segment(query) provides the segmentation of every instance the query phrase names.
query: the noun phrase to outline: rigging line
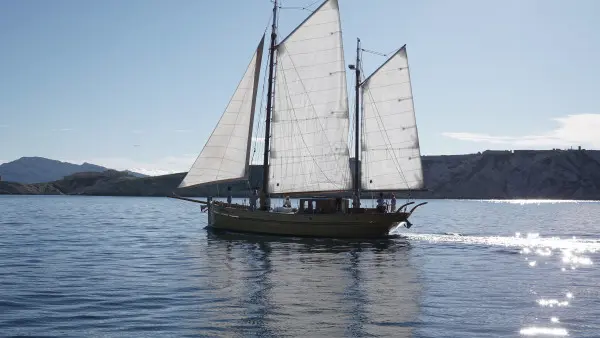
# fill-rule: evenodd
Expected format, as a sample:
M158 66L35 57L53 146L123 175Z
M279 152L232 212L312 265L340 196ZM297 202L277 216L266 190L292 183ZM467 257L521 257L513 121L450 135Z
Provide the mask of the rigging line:
M311 10L307 8L303 7L284 7L280 6L277 8L285 10L291 9L292 10L305 10L311 12L311 13L315 11L313 10Z
M261 100L259 112L258 120L254 120L256 121L256 132L254 138L254 142L253 153L251 159L251 165L254 160L257 148L257 140L258 142L256 135L260 135L261 128L262 124L261 122L263 117L264 111L263 111L265 100L265 90L267 73L266 69L270 58L270 54L267 57L267 65L264 66L265 70L263 73L263 82L261 92Z
M398 48L396 48L390 51L391 52L386 53L386 55L390 55L394 53L399 51Z
M357 154L359 149L355 149L356 142L353 142L347 145L349 154L348 155L348 161L349 170L345 173L343 178L345 182L351 182L353 190L355 186L354 183L354 179L357 175L352 170L353 167L356 172L356 165L350 164L350 157ZM356 123L360 117L356 112L356 100L353 100L350 104L352 110L348 110L348 122L350 126L349 130L350 134L348 138L352 141L357 141L355 140L356 132ZM358 182L355 183L359 186L358 192L360 197L360 179L361 167L359 164L358 173ZM354 158L355 163L358 163L360 156L360 154ZM350 111L352 111L354 118L350 121ZM358 138L358 143L360 143L360 134ZM355 91L355 95L361 95ZM346 75L349 73L345 72L343 73ZM359 67L358 63L355 67ZM358 107L360 109L360 102ZM360 127L358 131L361 131ZM344 64L346 63L344 59ZM356 71L354 74L356 75Z
M258 142L258 136L263 129L261 127L262 125L261 120L262 122L264 112L265 94L266 77L268 72L268 62L270 58L270 52L267 55L267 62L264 67L261 94L261 101L259 106L259 110L258 119L255 119L256 128L254 128L255 133L251 136L254 140L254 144L252 153L249 164L250 166L254 165L254 161L256 157L256 154ZM250 191L252 187L251 181L253 177L252 173L252 169L251 168L246 181L248 187ZM271 25L272 11L267 21L263 34L266 35L267 31Z
M360 108L360 131L363 131L359 134L360 138L359 142L361 147L366 141L367 136L365 132L366 128L364 116L364 91L361 86L359 96L362 92L361 99L362 104ZM370 157L368 153L361 149L360 155L361 155L361 164L360 168L361 174L361 183L363 177L369 177L370 171L369 167L365 164L370 161ZM361 77L359 83L363 82L365 73L362 62L360 65L360 73ZM363 55L361 52L360 57L362 61ZM363 152L366 158L362 158ZM367 169L363 171L363 168Z
M278 81L279 74L278 67L279 59L279 54L277 48L278 41L277 40L274 47L274 57L277 57L273 61L274 65L273 70L273 80L272 78L273 83L271 95L268 100L271 100L271 121L273 120L273 116L277 105L275 98L278 91L277 85ZM281 19L282 15L277 15L277 33L279 33L279 22ZM273 124L271 124L271 128L269 131L269 138L271 138L273 128ZM271 173L271 177L274 178L275 176L274 169ZM271 190L269 190L269 199L271 195ZM271 154L269 154L269 163L270 159ZM272 143L270 143L270 144L272 148ZM268 165L270 166L270 162ZM281 163L280 169L282 165Z
M357 116L353 112L352 117L352 121L348 121L350 123L348 132L349 134L347 138L348 139L347 146L349 150L350 154L356 154L353 150L355 142L354 141L354 137L355 125ZM353 102L351 103L350 104L349 111L355 112L355 103ZM348 179L347 175L346 177L345 175L344 180ZM352 174L349 169L348 174Z
M351 110L352 114L352 121L350 121L349 132L349 144L349 149L351 152L351 154L355 154L354 148L355 146L354 140L355 134L354 132L355 130L357 116L356 111L355 100L351 100L349 108L349 113ZM357 94L355 90L354 86L352 86L355 92L355 96ZM354 71L355 75L356 77L356 71L355 73Z
M288 7L280 6L277 8L282 9L290 9L305 10L310 12L314 12L314 10L308 9L311 7L321 1L322 0L318 0L316 1L315 1L309 5L303 7L297 6L292 6Z
M321 172L329 182L333 184L332 180L327 176L314 157L310 151L308 146L301 131L301 129L297 122L297 127L300 132L300 137L307 150L308 154L310 155L313 160L313 161L316 166ZM282 74L284 78L284 84L286 87L286 89L290 89L287 86L287 79L285 79L285 72L282 73ZM292 108L291 112L293 113L295 118L296 117L295 113L295 109ZM336 169L340 170L337 167L337 162L336 165ZM288 59L289 57L291 62L291 58L288 56ZM293 60L292 63L293 65Z
M261 100L259 114L259 118L257 123L256 132L258 133L260 130L260 121L262 118L263 111L264 97L265 82L267 71L267 66L265 66L265 70L263 76L263 84L261 92ZM270 14L264 29L263 34L266 35L267 31L271 25L271 19L273 15L273 11L270 11ZM256 141L255 139L253 150L250 161L251 166L254 160L256 152ZM270 58L270 52L267 56L267 63ZM271 0L272 4L273 3L275 1Z
M305 85L297 69L296 69L294 61L292 59L290 54L288 52L288 59L289 59L292 66L298 76L300 84L302 85L302 88L305 92L307 96L309 103L312 107L313 112L317 117L317 119L330 149L335 149L332 145L331 141L330 141L326 132L322 124L320 119L315 110L314 105L309 95ZM337 170L340 170L338 161L337 160L335 164ZM287 50L285 43L282 47ZM295 112L293 108L292 110L295 117ZM327 179L330 180L330 183L334 183L328 178ZM286 87L287 85L287 80L286 82ZM319 168L321 171L320 167Z
M366 52L372 54L381 56L386 57L388 56L388 54L384 54L376 51L365 49L361 49L361 51Z

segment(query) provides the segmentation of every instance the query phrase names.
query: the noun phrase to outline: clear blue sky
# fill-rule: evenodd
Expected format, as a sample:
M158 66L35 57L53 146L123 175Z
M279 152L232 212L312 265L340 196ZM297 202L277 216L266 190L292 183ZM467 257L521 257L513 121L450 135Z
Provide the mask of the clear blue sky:
M271 2L267 0L200 1L196 0L56 1L6 0L0 2L0 163L24 156L40 156L69 161L88 161L121 169L132 168L158 172L187 170L210 134L239 80L270 17ZM547 148L580 145L600 148L600 0L413 1L403 0L339 0L347 63L353 59L355 38L360 35L364 48L387 52L407 43L422 154L448 154L474 152L486 149ZM299 10L282 10L279 33L286 35L310 12ZM365 54L365 71L371 72L384 58ZM303 6L311 4L314 0L283 0L283 6Z

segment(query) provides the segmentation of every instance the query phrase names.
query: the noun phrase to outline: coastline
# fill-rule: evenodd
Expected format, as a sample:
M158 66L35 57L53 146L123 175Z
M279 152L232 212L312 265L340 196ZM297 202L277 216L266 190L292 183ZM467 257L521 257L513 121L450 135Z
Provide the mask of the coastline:
M398 199L425 199L498 200L514 199L569 200L593 201L600 200L600 151L591 150L549 150L527 151L488 151L476 154L456 155L422 156L425 187L429 191L394 192ZM222 185L215 184L181 189L177 188L186 173L178 173L166 175L139 178L124 172L109 170L102 172L87 172L74 174L52 182L29 184L0 181L0 194L9 195L73 195L151 197L163 197L175 194L185 197L214 196L226 196L227 186L232 187L232 197L243 198L248 196L252 187L260 187L262 183L262 166L251 165L250 170L250 181L237 181ZM371 198L371 192L362 193L363 198Z

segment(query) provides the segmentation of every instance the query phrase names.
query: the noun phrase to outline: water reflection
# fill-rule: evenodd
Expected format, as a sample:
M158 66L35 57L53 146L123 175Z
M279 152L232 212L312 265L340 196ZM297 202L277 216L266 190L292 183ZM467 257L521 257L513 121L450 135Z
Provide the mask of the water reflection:
M207 231L205 266L222 267L212 275L198 280L212 286L213 298L222 300L221 304L212 304L204 314L210 314L210 325L203 325L203 334L254 336L366 336L373 335L396 336L410 336L416 324L420 288L415 271L409 262L410 243L398 238L364 241L356 241L324 239L289 238Z

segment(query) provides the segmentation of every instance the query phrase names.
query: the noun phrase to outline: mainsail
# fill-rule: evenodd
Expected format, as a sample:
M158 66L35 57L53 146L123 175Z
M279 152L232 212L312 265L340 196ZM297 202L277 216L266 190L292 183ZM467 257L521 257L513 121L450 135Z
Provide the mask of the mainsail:
M369 190L407 190L423 188L423 174L414 108L406 48L402 47L368 78L362 83L363 112L362 153L361 163L362 189Z
M345 67L339 10L337 0L327 0L316 10L285 39L277 45L276 81L271 124L271 133L269 193L338 191L351 190L351 181L349 165L349 153L347 143L349 117Z
M181 188L207 183L220 182L241 179L249 176L249 157L256 98L264 41L264 34L250 62L244 75L213 132L193 165L179 186Z

